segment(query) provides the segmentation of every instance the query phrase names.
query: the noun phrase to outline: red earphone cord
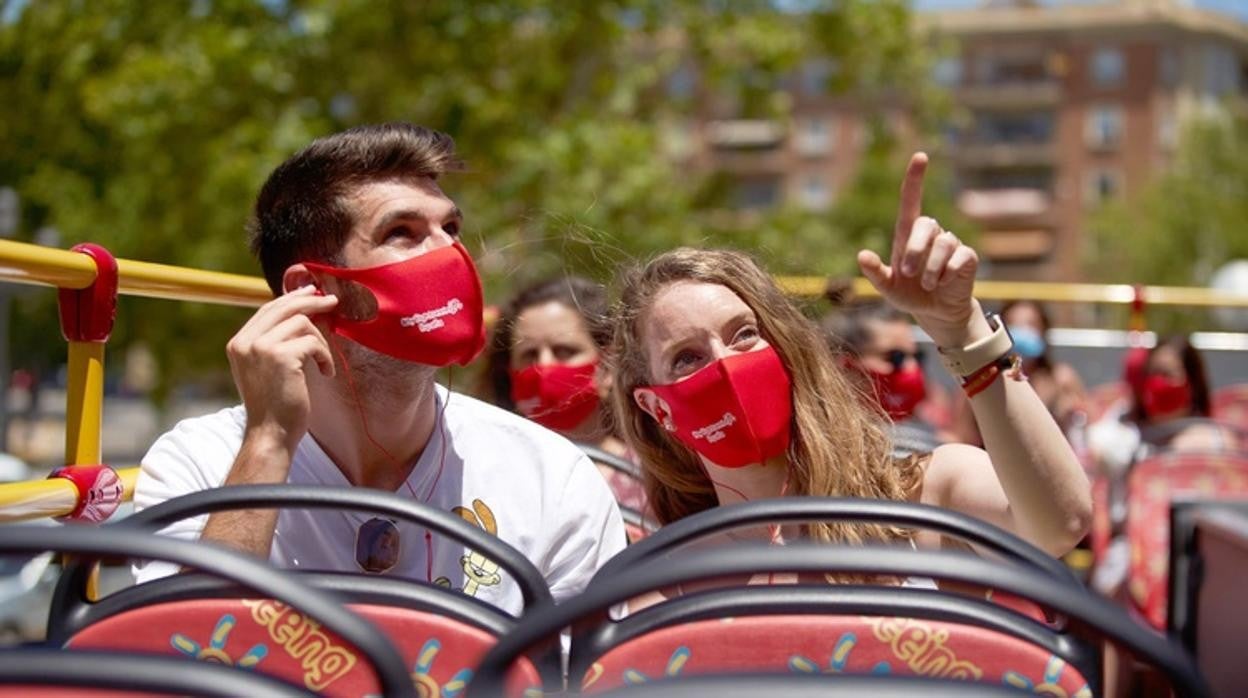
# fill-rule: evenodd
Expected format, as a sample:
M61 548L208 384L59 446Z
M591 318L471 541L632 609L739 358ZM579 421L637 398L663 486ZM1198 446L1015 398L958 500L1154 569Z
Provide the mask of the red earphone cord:
M334 350L338 355L346 369L347 380L354 404L360 417L363 431L368 441L390 460L395 465L401 468L403 464L386 449L372 436L358 393L348 362L336 339L331 336L330 341ZM446 444L444 413L449 399L443 403L438 413L436 426L441 433L441 439L438 469L434 479L422 503L428 504L443 472ZM426 571L427 581L432 583L432 572L433 556L431 532L426 527L424 536L426 545ZM414 499L421 500L406 478L404 483ZM449 382L454 382L452 377Z
M741 497L743 501L752 501L742 491L730 485L716 480L710 476L709 470L703 465L704 472L712 484L723 488ZM770 541L773 545L782 543L781 536L781 525L768 525L770 536ZM790 475L791 471L786 470L786 475L779 496L783 497L787 493L790 482ZM769 573L768 578L768 584L774 584L774 573Z

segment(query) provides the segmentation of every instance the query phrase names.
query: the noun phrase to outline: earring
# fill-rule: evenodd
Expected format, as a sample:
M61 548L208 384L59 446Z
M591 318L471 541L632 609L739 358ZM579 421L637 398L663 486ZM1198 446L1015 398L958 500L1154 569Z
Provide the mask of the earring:
M669 413L664 412L660 412L659 416L659 420L664 429L669 432L675 432L677 429Z

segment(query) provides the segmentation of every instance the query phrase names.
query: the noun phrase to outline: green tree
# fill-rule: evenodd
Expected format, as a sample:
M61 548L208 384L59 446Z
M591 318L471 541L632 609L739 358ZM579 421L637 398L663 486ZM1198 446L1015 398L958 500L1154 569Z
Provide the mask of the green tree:
M122 0L44 0L0 8L0 92L9 98L0 119L0 182L17 186L25 200L26 229L53 223L69 242L97 240L122 257L255 274L242 239L250 202L268 170L314 137L359 123L403 119L453 134L471 168L445 185L469 214L466 241L478 256L491 298L499 299L518 283L565 270L607 279L624 260L683 244L731 244L756 250L777 272L844 272L856 246L872 240L874 214L851 199L831 216L781 209L749 218L726 216L719 180L673 166L663 155L664 124L693 115L710 95L739 103L741 113L787 118L784 82L812 57L825 61L829 88L869 95L885 87L919 96L925 52L912 37L905 0L833 0L778 4L771 0L604 0L570 3L547 0L177 0L143 4ZM162 361L162 388L225 366L222 347L246 311L200 305L126 300L114 342L145 341ZM698 76L693 95L672 91L670 79L687 68ZM51 311L51 293L25 299L21 317ZM875 204L892 220L898 168ZM24 353L56 352L57 337L23 342Z
M1221 117L1194 121L1185 129L1174 163L1142 191L1105 206L1091 218L1085 258L1090 279L1101 282L1197 286L1206 286L1217 267L1231 259L1248 257L1248 200L1243 195L1248 189L1248 118L1238 111ZM1162 330L1191 330L1209 321L1202 312L1152 312L1149 317L1153 325Z

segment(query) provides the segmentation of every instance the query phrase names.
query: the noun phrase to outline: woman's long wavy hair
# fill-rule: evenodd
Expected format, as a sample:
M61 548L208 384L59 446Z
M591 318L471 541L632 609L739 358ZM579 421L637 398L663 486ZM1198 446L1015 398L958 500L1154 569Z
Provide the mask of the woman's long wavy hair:
M795 495L845 496L899 500L908 499L918 488L923 473L917 457L898 461L891 456L891 443L883 413L869 407L856 386L838 369L815 324L806 318L749 256L735 251L680 248L662 255L623 278L612 352L616 365L615 401L618 426L642 463L648 501L658 519L665 524L718 505L714 488L696 453L673 438L634 402L633 390L653 383L643 339L650 309L659 293L674 282L689 281L722 285L733 291L756 314L761 334L777 352L792 380L793 414L790 444L786 453L790 470L788 491ZM912 531L872 524L834 522L809 525L810 536L819 540L852 543L909 539Z

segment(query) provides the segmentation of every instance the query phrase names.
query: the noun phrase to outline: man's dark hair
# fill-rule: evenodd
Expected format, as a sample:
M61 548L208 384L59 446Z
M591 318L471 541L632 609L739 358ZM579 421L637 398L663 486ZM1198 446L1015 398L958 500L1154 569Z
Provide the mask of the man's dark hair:
M258 194L249 231L249 246L259 260L267 282L275 295L281 295L283 274L290 265L305 261L335 263L354 222L353 213L346 200L360 185L387 180L436 179L440 174L461 169L463 164L456 158L453 139L445 134L409 123L396 122L359 126L315 141L277 167L270 175Z

